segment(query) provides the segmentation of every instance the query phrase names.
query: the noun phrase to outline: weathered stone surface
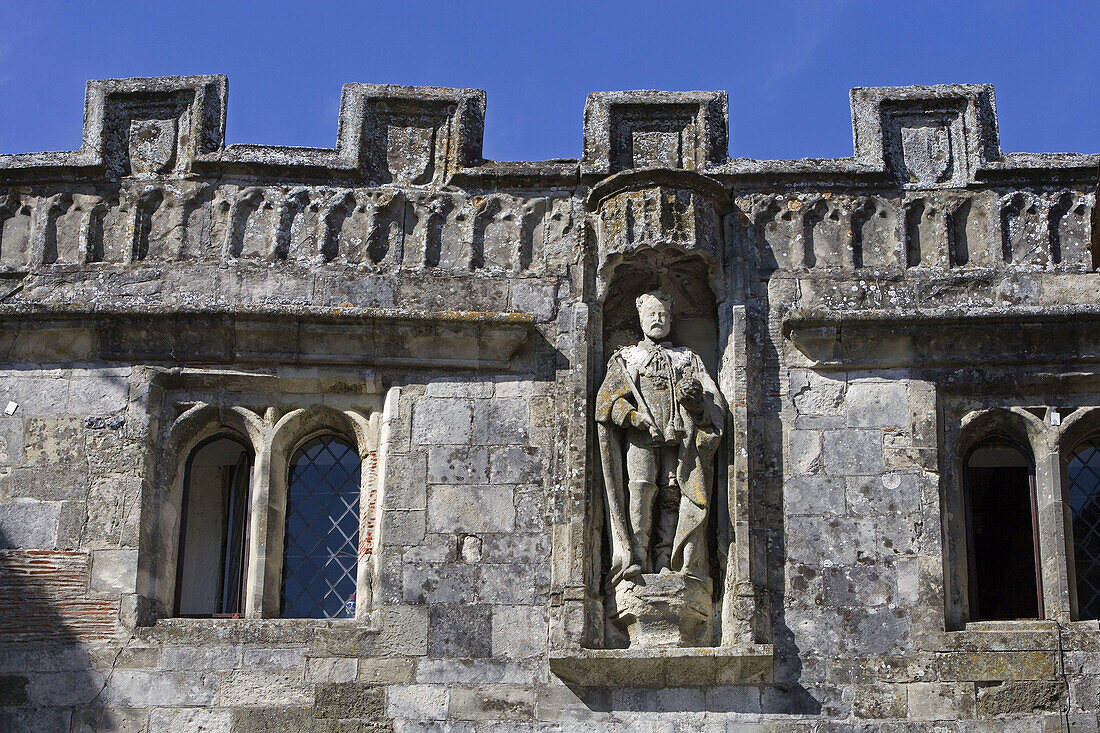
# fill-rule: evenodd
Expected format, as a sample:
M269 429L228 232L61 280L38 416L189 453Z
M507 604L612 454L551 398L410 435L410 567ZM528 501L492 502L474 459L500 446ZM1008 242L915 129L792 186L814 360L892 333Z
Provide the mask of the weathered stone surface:
M56 546L58 535L58 524L61 508L60 502L50 502L24 499L0 506L0 547L13 548L52 548Z
M448 605L439 604L431 606L429 613L428 655L433 658L472 658L487 657L491 655L491 607L480 605Z
M441 685L394 685L387 688L386 715L392 718L404 718L413 721L422 721L441 720L447 718L448 698L447 688Z
M235 717L241 722L248 716L242 715L236 716L232 710L216 710L188 708L164 708L151 711L149 724L152 729L169 733L185 733L191 731L201 731L213 733L221 733L236 730L249 730L245 725L233 726ZM284 728L285 731L293 728Z
M978 688L978 715L987 716L1020 715L1040 711L1057 711L1060 707L1060 703L1066 692L1065 686L1059 681L1025 681L1011 682Z
M349 83L342 92L338 141L331 150L224 144L227 80L215 76L90 82L79 150L0 157L0 729L58 731L636 731L1018 731L1097 728L1100 631L1077 579L1089 577L1073 546L1086 540L1071 454L1100 435L1097 155L1001 153L991 86L963 85L852 90L853 158L765 162L729 156L724 92L596 92L586 103L582 158L528 163L483 160L484 92ZM594 420L596 390L617 347L640 342L636 297L657 287L672 296L667 342L692 350L725 399L706 497L692 491L690 450L641 446L665 495L624 509L631 538L646 518L699 514L701 645L637 650L608 618L613 547L600 428ZM1018 537L1001 520L976 522L969 452L991 436L1019 444L1033 473L1044 619L988 620L972 606L976 536L993 529L1004 536L994 555L1034 556L1026 509ZM348 443L346 493L336 474L294 476L295 452L320 435ZM303 611L285 566L305 556L319 562L305 595L331 603ZM239 441L248 460L197 458L221 436ZM992 582L1007 589L1019 573L1004 571ZM235 481L247 505L226 502ZM198 593L206 610L184 619ZM645 549L657 560L659 530Z
M509 532L516 526L515 491L508 485L440 485L429 486L428 497L428 530L434 532Z
M315 696L315 713L318 717L329 718L350 718L376 720L383 716L385 705L384 688L354 683L338 683L317 685Z
M428 481L432 483L485 484L489 479L489 449L484 447L470 448L432 447L428 453Z
M92 553L92 564L90 580L90 591L98 593L116 594L134 592L137 578L138 554L136 550L97 550Z

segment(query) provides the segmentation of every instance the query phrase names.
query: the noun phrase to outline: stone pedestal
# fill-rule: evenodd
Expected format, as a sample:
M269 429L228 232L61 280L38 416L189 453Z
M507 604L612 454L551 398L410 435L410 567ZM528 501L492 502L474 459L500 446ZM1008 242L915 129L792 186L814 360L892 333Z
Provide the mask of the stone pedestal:
M689 647L706 646L712 641L707 638L712 613L711 582L689 577L683 574L667 572L657 574L643 574L632 581L626 579L618 585L608 604L608 617L629 638L629 648L654 647Z

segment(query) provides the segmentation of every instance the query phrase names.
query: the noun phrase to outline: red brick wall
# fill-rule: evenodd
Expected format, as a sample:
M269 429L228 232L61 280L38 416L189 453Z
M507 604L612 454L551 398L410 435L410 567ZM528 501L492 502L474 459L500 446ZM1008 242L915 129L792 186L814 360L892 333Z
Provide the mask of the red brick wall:
M38 550L2 550L0 554L0 643L54 641L82 641L111 638L118 629L119 601L87 598L90 556L85 552Z

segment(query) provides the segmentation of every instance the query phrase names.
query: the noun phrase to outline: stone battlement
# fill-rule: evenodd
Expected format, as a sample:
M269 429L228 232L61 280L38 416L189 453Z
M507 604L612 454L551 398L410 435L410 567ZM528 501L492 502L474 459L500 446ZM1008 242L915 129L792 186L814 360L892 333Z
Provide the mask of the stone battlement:
M78 151L0 155L0 173L7 181L46 179L52 174L76 178L223 173L245 170L292 178L334 175L373 185L425 185L451 183L455 176L515 183L532 180L563 183L633 168L662 167L694 170L734 184L751 184L765 177L800 179L808 185L838 181L920 188L957 188L973 182L1026 178L1073 180L1095 178L1100 154L1001 154L992 84L857 88L850 92L855 155L849 158L764 161L728 157L728 101L725 92L624 91L591 93L585 106L583 158L522 163L485 161L481 152L487 96L482 90L348 83L342 89L336 147L312 148L224 143L229 80L223 75L91 80L86 91L83 142Z
M9 278L93 263L246 265L252 263L383 274L395 267L429 272L561 275L574 255L563 236L582 213L572 204L603 178L633 170L683 170L724 191L726 239L766 270L830 276L847 271L895 281L943 277L994 283L1006 269L1075 273L1092 271L1100 258L1089 235L1100 155L1000 153L993 90L988 84L852 89L854 157L828 160L760 161L727 157L727 98L723 92L595 92L585 107L583 158L538 162L492 162L481 157L485 96L483 91L348 83L343 90L336 148L314 149L224 143L228 83L224 75L93 81L87 87L83 145L78 151L0 156L0 276ZM880 292L844 293L842 307L890 303ZM643 209L659 205L642 191L631 197L631 220L645 221ZM357 305L391 307L384 296Z

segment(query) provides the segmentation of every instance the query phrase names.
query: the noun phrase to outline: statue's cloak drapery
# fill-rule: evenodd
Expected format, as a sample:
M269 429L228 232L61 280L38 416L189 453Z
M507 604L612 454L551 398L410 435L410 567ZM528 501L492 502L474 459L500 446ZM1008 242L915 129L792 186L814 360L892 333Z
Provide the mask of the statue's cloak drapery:
M679 414L684 430L674 447L677 451L677 480L682 496L672 554L671 569L701 578L709 578L705 542L710 489L713 483L713 457L722 436L726 407L725 401L699 357L689 349L661 344L677 365L677 378L689 373L703 386L703 401L701 413L695 417L680 403L674 384L673 407ZM624 432L631 429L630 414L637 409L646 414L646 406L638 404L635 395L639 365L644 364L650 352L639 346L629 346L617 351L610 360L605 378L597 393L595 415L608 513L608 524L611 546L610 583L617 584L631 561L631 532L627 510L628 502L624 464Z

